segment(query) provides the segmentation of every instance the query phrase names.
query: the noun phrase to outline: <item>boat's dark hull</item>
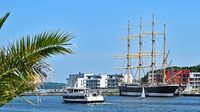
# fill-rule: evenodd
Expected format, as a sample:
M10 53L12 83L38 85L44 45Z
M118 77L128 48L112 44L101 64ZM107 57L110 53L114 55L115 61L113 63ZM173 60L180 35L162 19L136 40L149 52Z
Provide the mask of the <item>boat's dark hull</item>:
M184 94L181 96L198 96L199 98L200 94Z
M178 88L178 86L176 85L163 85L159 86L148 86L144 87L145 93L146 96L149 97L170 97L174 96L176 91ZM120 93L120 95L123 96L134 96L138 97L141 96L142 92L142 87L140 86L121 86L119 87Z
M100 103L104 102L104 100L96 101L73 101L63 100L65 104L66 103Z

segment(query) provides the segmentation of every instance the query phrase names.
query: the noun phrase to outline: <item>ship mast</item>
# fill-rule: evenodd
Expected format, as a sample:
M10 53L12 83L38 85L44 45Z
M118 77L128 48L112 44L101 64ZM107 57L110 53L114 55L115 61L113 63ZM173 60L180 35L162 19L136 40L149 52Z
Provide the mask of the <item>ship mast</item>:
M164 42L164 47L163 52L164 50L163 57L163 68L164 66L163 73L163 83L165 83L166 73L165 75L166 71L167 64L166 59L166 24L164 24L164 35L163 33L164 37L164 40L163 38Z
M128 43L127 46L127 65L126 69L127 75L127 83L129 84L131 81L130 80L131 66L131 59L130 54L131 48L130 43L131 45L130 36L130 20L128 20L128 30L127 43Z
M142 17L140 17L139 42L139 46L138 51L140 52L133 54L131 54L131 39L133 39L136 37L131 37L130 34L130 20L128 20L128 34L126 39L127 41L127 54L119 56L116 56L116 58L122 58L127 60L126 67L118 68L121 69L125 69L125 73L127 77L126 81L128 84L132 83L131 79L132 73L132 69L137 69L136 73L137 73L140 83L141 84L142 84L141 75L142 77L142 72L146 72L144 70L144 68L150 68L150 74L148 75L149 83L154 84L155 84L155 75L157 75L153 72L157 71L156 68L157 67L163 67L164 69L163 68L164 75L162 79L161 79L164 84L165 82L165 73L167 65L166 60L166 25L164 25L164 33L156 32L155 31L155 24L154 15L153 13L152 20L152 31L148 32L143 32L142 19ZM155 52L155 36L158 35L164 35L164 48L162 53L158 52ZM151 51L149 51L143 52L142 46L143 48L143 43L142 38L143 40L143 35L150 35L151 39ZM163 56L163 63L160 65L155 65L155 57L157 57L158 56ZM131 66L131 58L138 58L138 66ZM150 65L143 65L143 58L147 58L149 57L151 61ZM151 79L150 77L151 75Z
M142 33L141 35L142 31L142 17L140 17L140 26L139 39L139 70L138 68L139 76L140 81L141 80L141 76L142 62L142 55L141 57L142 49Z
M155 61L155 33L154 26L155 22L154 19L154 15L153 13L152 22L152 46L151 59L152 62L151 65L152 79L151 83L153 84L154 82L154 75Z
M126 59L126 67L121 67L117 69L125 69L125 72L126 80L125 80L127 84L133 83L132 82L132 74L131 59L132 58L131 51L131 43L130 28L130 20L128 20L128 30L127 28L128 32L127 31L128 34L126 39L127 41L127 54L119 56L116 56L116 58L119 58Z

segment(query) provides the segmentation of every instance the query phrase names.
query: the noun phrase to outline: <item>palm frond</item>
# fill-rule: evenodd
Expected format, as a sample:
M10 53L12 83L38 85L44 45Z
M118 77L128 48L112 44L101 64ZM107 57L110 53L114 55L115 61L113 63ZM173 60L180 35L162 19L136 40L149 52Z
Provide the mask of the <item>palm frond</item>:
M10 14L8 11L5 15L0 18L0 29L1 29L6 20Z
M42 82L43 79L47 77L48 73L47 71L50 70L49 65L49 64L45 62L45 59L50 56L55 55L61 54L63 55L67 54L71 54L73 53L71 49L66 46L67 45L72 45L68 42L75 37L71 34L58 32L44 32L39 34L32 37L28 36L27 37L23 37L15 43L10 43L8 47L4 48L0 48L0 83L0 105L2 105L8 102L14 98L14 97L18 96L24 92L32 90L36 87L38 83Z

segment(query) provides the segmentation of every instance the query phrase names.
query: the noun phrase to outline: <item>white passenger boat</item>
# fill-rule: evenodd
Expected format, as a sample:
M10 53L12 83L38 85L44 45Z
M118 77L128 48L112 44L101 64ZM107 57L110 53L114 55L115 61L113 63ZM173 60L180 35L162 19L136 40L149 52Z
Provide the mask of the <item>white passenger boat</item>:
M63 101L66 102L82 103L89 103L100 102L104 102L104 98L101 94L99 90L92 90L84 88L69 88L65 89L63 96Z

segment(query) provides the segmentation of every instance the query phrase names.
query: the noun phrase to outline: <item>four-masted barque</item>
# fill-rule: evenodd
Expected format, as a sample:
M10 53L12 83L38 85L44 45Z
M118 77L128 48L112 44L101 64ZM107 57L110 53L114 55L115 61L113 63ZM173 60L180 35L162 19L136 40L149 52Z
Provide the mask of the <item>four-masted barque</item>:
M128 26L127 47L127 54L122 56L116 56L116 58L124 58L127 60L126 67L118 68L121 69L125 69L125 74L126 80L119 87L120 95L123 96L137 96L137 97L146 95L144 96L155 97L171 97L175 95L175 93L178 89L179 85L175 84L169 84L166 79L166 75L165 74L167 66L166 42L166 26L164 23L164 29L162 33L156 32L155 30L155 26L154 15L153 13L152 22L152 31L148 32L144 32L143 30L142 21L142 17L140 17L140 21L139 34L135 37L130 35L130 21L128 21ZM157 52L155 48L155 44L156 40L158 34L160 39L160 37L162 37L163 43L163 47L161 51L162 52ZM143 40L145 36L150 37L150 42L151 44L147 46L151 49L148 51L144 51L143 46ZM138 45L133 47L138 47L138 49L137 53L131 53L131 49L132 45L131 40L137 38L136 40L139 40ZM156 62L156 58L157 56L161 56L162 57L162 61L160 65L158 66ZM138 63L136 66L132 66L131 63L132 59L136 59ZM149 58L150 63L149 61L148 65L144 65L143 59L145 58ZM142 78L141 77L146 75L146 77L148 77L146 82L143 82ZM137 72L133 75L132 69L135 69ZM159 76L161 80L160 81L156 80L157 75L158 76ZM133 78L133 76L137 76L137 78Z

